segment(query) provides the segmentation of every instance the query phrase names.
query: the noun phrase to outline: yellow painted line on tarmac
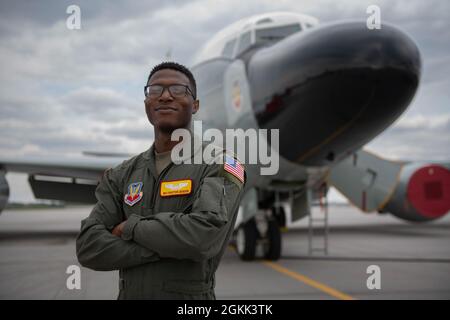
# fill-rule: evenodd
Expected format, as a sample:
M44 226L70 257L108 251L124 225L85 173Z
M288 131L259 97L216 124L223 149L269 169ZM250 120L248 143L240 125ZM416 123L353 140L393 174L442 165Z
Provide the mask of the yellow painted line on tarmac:
M267 266L273 269L294 279L314 288L326 293L338 299L345 300L354 300L354 298L348 295L317 281L293 271L290 270L276 263L269 261L263 261L262 263Z

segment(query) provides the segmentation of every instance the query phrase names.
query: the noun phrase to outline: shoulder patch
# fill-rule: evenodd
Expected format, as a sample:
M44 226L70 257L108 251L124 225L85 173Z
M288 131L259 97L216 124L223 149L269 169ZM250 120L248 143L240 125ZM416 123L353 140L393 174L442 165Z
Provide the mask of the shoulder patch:
M227 154L225 154L223 168L225 172L227 172L235 177L243 184L245 180L244 175L244 168L243 166L238 160L231 156Z
M124 197L124 201L127 205L132 206L141 200L143 196L142 188L143 184L142 182L133 182L135 183L131 183L128 187L128 192Z

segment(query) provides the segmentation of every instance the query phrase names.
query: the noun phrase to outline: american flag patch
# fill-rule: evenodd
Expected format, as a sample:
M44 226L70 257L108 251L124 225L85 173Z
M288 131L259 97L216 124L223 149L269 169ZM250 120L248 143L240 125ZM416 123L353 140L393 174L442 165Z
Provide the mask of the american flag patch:
M224 169L236 177L243 183L244 183L244 169L242 165L236 160L232 157L225 155L225 158Z

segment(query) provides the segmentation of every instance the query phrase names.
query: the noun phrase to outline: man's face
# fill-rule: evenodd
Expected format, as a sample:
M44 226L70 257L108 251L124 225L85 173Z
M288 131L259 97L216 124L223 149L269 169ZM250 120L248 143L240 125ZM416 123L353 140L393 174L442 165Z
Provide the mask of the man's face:
M189 92L181 97L172 97L168 89L166 87L160 97L146 97L144 101L148 119L153 126L161 131L170 133L178 128L188 128L193 114L197 112L198 108L198 100L195 100ZM168 87L169 85L179 84L188 86L192 90L187 76L178 71L170 69L163 69L156 72L149 80L148 85L160 85Z

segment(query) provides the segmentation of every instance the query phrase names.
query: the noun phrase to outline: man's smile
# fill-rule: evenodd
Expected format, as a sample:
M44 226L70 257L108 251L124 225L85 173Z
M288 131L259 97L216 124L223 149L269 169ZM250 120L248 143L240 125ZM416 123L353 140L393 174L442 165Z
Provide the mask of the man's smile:
M155 111L160 112L167 112L178 111L175 107L169 106L157 106L155 109Z

